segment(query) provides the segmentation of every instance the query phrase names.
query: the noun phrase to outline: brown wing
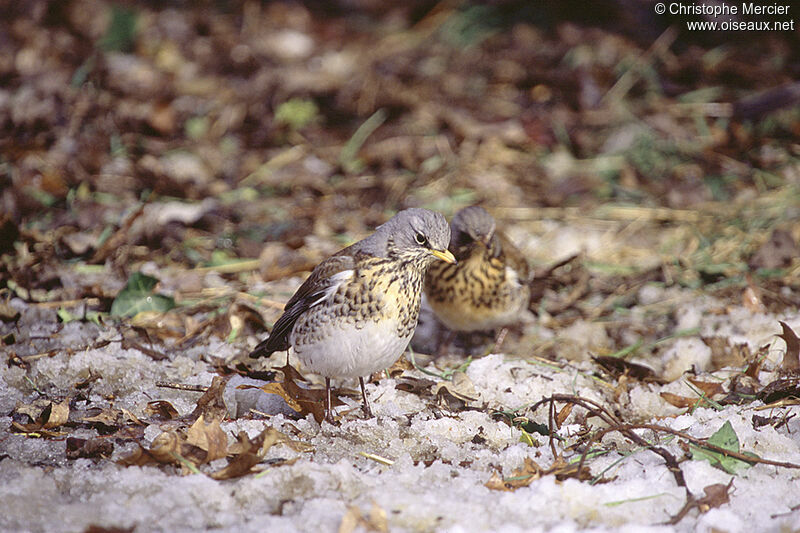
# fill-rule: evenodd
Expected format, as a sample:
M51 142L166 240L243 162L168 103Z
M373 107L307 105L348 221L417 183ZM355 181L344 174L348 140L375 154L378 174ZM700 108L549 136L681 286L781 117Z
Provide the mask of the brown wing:
M518 273L520 283L524 284L529 281L529 266L525 257L519 249L503 234L498 232L495 237L501 249L500 255L504 256L504 262Z
M274 352L288 350L289 346L289 337L298 318L308 309L321 302L327 291L338 281L332 278L336 274L354 268L355 260L349 247L344 249L317 265L309 276L293 295L284 307L284 312L274 325L269 337L257 345L250 354L250 358L255 358L268 356Z

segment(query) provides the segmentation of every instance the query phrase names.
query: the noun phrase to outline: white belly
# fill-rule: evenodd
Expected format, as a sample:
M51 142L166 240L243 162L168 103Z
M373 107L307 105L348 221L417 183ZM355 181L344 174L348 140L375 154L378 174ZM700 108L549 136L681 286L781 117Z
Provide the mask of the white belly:
M397 337L397 328L395 322L385 320L378 323L370 320L359 329L354 328L352 323L347 324L347 329L343 330L327 324L325 332L319 331L314 342L298 345L293 333L290 338L290 342L303 365L310 371L326 377L366 377L375 372L388 368L399 358L408 344L410 337L401 338Z

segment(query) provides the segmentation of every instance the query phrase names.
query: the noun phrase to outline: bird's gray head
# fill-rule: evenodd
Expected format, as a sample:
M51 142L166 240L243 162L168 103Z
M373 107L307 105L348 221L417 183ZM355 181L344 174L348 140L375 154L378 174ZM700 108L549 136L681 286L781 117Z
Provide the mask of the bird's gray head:
M454 251L465 246L471 245L473 241L483 243L485 246L490 247L496 230L496 223L492 216L484 209L479 206L471 206L463 209L456 213L451 223L452 231L450 245L450 249Z
M447 250L450 239L450 229L444 217L440 213L420 208L412 208L400 212L378 228L375 233L368 239L369 245L375 248L374 250L365 249L365 251L379 255L384 255L379 248L383 248L387 254L393 252L401 254L423 252L429 252L421 257L432 259L436 258L451 262L456 262L451 253Z

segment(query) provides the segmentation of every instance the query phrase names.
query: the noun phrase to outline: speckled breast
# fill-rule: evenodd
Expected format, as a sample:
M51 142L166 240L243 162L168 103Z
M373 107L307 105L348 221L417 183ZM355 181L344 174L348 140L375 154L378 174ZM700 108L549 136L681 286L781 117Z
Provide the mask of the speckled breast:
M395 362L406 347L416 327L419 311L423 280L423 269L385 259L375 259L355 271L351 279L341 285L329 299L300 316L289 339L296 354L309 370L327 377L361 377L386 368Z

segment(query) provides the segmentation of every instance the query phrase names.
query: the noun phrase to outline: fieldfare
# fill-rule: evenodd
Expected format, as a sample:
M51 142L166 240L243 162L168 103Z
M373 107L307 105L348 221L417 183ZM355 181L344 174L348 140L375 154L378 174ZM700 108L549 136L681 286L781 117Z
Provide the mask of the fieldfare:
M466 332L490 330L518 322L521 314L528 306L530 294L528 264L521 252L501 233L496 230L496 222L486 210L477 205L460 210L451 221L451 232L449 248L458 262L454 264L434 264L428 271L425 283L425 291L428 302L439 320L453 332Z
M359 378L366 417L372 416L365 390L364 377L391 366L405 350L416 328L424 279L428 267L438 259L455 264L455 258L447 248L451 231L442 214L424 209L414 208L399 212L368 237L338 252L319 264L286 304L283 315L276 322L269 337L256 346L249 357L262 357L292 347L305 368L324 377L326 386L326 419L332 423L330 378Z

